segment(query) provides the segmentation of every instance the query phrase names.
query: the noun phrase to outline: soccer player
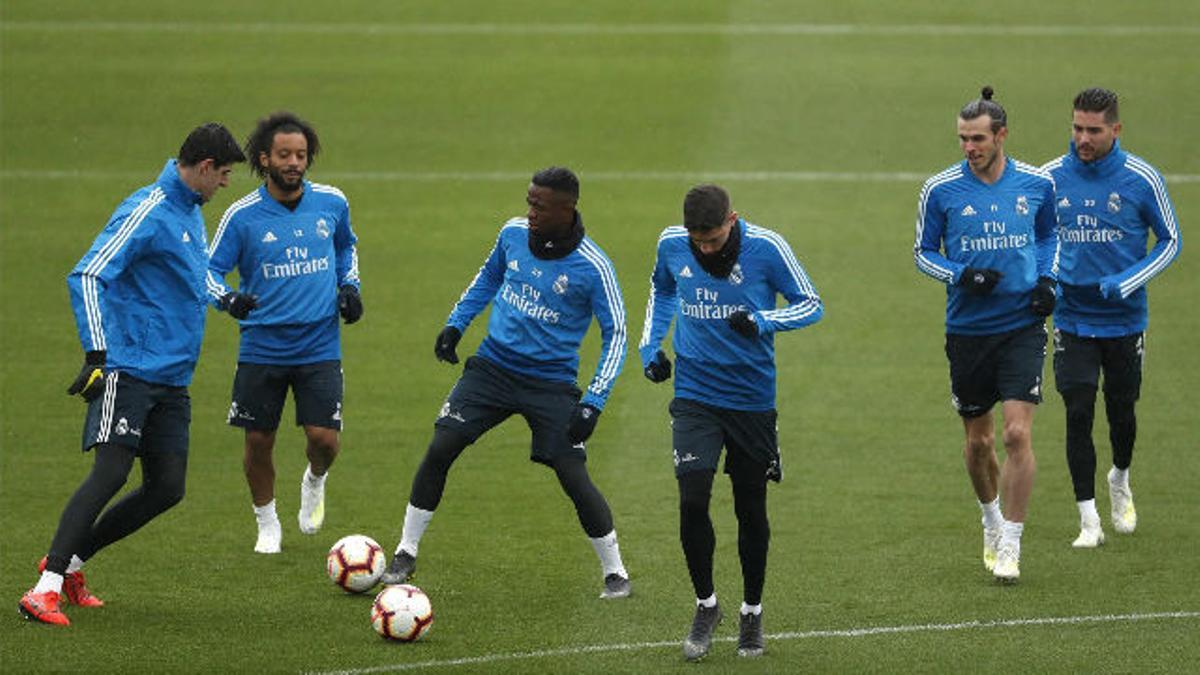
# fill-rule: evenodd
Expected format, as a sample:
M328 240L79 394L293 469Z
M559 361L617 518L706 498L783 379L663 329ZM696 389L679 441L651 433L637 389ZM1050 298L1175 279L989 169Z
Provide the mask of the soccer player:
M914 249L916 268L947 286L945 351L949 361L952 399L965 430L965 465L983 514L984 565L1001 582L1015 582L1019 577L1020 542L1036 469L1031 434L1034 412L1041 399L1041 380L1046 344L1045 319L1054 308L1058 250L1053 181L1045 171L1005 156L1004 145L1008 132L1006 114L988 86L983 88L981 97L965 105L958 115L957 132L964 160L929 178L920 192ZM993 406L998 401L1002 403L1005 462L1001 468L995 450Z
M732 209L727 191L714 184L692 187L683 201L684 225L667 227L660 236L639 352L646 377L657 384L671 378L671 361L659 347L674 319L675 397L669 406L672 422L675 473L680 494L680 539L696 597L696 608L690 632L682 644L685 659L698 660L708 652L714 631L723 616L713 587L714 532L709 510L713 482L723 446L726 450L725 472L730 478L738 527L738 548L744 582L737 653L750 658L763 653L762 602L770 531L767 514L767 481L783 478L776 431L774 337L777 332L798 329L821 320L823 304L788 244L779 234L743 221ZM777 294L785 297L787 306L776 309Z
M299 530L314 535L324 521L324 488L328 470L339 452L342 421L343 386L339 317L349 325L359 320L363 312L356 248L346 196L335 187L305 180L305 174L320 151L318 135L311 125L290 112L277 112L259 120L245 147L252 171L265 181L258 189L232 204L222 217L211 246L207 288L215 304L240 322L241 340L228 423L244 429L244 467L258 528L255 552L267 554L280 553L282 533L274 498L275 471L272 454L288 388L295 396L296 424L304 427L308 463L300 484ZM222 279L236 266L241 281L238 291L231 290Z
M624 361L626 349L625 311L614 267L601 249L587 236L578 210L579 182L574 173L563 167L549 167L534 174L527 193L527 217L510 219L501 229L493 249L453 309L435 343L434 354L439 360L457 364L457 344L471 321L491 303L488 331L475 356L467 359L463 373L439 411L432 440L414 478L400 541L382 580L385 584L402 584L413 572L421 538L441 500L449 469L461 452L487 431L515 413L524 417L532 433L530 460L552 467L565 493L572 500L581 525L600 559L603 581L602 598L622 598L631 594L630 578L622 562L610 508L586 471L586 441L591 435ZM595 374L583 395L575 386L579 362L579 346L595 315L602 335L602 352Z
M63 626L71 622L62 610L63 599L78 606L99 607L105 603L89 591L81 568L96 552L133 533L184 497L190 418L189 385L198 359L206 318L205 272L207 267L206 233L200 206L227 184L234 163L246 160L230 132L221 124L211 123L195 128L183 142L177 158L168 160L155 182L134 192L118 206L101 232L67 279L72 305L85 357L83 366L66 393L81 396L87 403L82 450L94 450L94 467L65 506L48 553L39 563L40 579L19 601L19 612L28 619ZM126 482L135 458L141 462L142 484L105 510L106 506Z
M1138 521L1128 480L1136 433L1135 404L1140 394L1145 331L1148 321L1147 283L1169 265L1179 253L1180 234L1162 176L1144 160L1121 149L1118 138L1121 130L1116 92L1093 87L1080 92L1073 101L1073 139L1068 153L1043 166L1056 180L1061 247L1060 298L1054 313L1054 363L1056 386L1066 405L1066 453L1082 528L1072 546L1092 549L1106 540L1095 504L1096 455L1092 433L1097 386L1102 372L1113 467L1107 473L1113 526L1118 533L1132 533ZM1147 254L1149 232L1153 231L1157 243Z

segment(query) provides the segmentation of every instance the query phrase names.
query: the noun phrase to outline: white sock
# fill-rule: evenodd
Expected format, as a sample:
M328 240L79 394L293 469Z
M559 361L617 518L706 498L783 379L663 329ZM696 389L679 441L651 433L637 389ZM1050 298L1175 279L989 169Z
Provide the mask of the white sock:
M1115 466L1114 465L1108 474L1108 479L1111 484L1123 487L1128 488L1129 484L1129 468L1124 469L1120 469Z
M273 499L265 505L261 506L254 506L253 508L257 522L260 528L273 523L278 522L278 517L276 511L276 501Z
M709 608L715 607L717 604L717 597L715 592L707 598L700 599L699 597L697 600L697 605Z
M1003 524L1001 539L1002 546L1007 545L1014 546L1019 555L1020 547L1020 542L1023 531L1023 522L1014 522L1005 520Z
M64 576L47 570L43 572L38 582L33 589L33 593L38 594L50 591L57 593L61 593Z
M605 536L597 538L589 538L601 563L604 577L612 574L618 574L625 578L629 578L621 559L615 528Z
M328 475L328 471L320 476L313 475L311 468L311 463L306 468L303 479L306 485L313 488L323 488L326 479Z
M435 512L418 508L409 503L406 509L401 540L395 550L395 554L403 550L415 558L417 555L420 541Z
M762 604L750 605L743 601L741 608L740 613L744 615L750 614L759 615L762 613Z
M78 572L83 566L85 561L84 561L76 555L72 555L72 557L66 571L67 574Z
M1099 523L1099 515L1097 511L1094 498L1088 500L1078 501L1077 504L1082 522L1093 523Z
M1004 520L1001 511L999 497L998 496L990 502L979 502L982 513L982 522L984 527L988 529L994 529L1003 525Z

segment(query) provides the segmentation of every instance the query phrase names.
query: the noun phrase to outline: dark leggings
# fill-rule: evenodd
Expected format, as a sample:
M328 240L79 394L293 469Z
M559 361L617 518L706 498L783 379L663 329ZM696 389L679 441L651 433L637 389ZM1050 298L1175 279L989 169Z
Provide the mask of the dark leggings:
M756 471L738 471L731 475L735 512L738 523L738 550L742 569L744 601L751 605L760 605L763 592L770 535L766 504L766 479L761 467ZM680 501L680 538L688 568L697 598L707 598L713 594L713 554L715 547L715 536L709 510L714 472L706 470L687 472L678 478Z
M581 525L588 536L594 538L605 536L614 529L610 508L603 496L591 481L583 457L561 457L552 464L561 486L574 505ZM468 444L467 439L456 432L441 428L435 428L434 436L414 478L409 502L415 507L429 511L435 511L441 500L450 468Z
M181 501L184 495L187 463L187 454L171 452L152 453L141 458L143 481L142 485L105 510L105 506L125 484L136 456L132 448L114 444L100 444L93 449L95 460L92 470L68 502L63 512L48 555L47 570L63 574L74 554L86 561L103 548L129 535Z
M1066 451L1068 464L1077 501L1095 499L1095 488L1096 454L1092 436L1096 394L1096 387L1076 387L1062 393L1066 409ZM1113 398L1106 391L1105 396L1106 415L1108 420L1113 465L1120 469L1127 469L1131 463L1136 434L1135 400Z

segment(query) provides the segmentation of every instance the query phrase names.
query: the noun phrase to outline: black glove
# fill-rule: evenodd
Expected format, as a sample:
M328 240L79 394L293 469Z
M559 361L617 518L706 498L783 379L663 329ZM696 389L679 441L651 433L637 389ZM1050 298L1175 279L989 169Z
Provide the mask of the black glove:
M968 267L962 271L958 284L973 295L987 295L991 292L1003 276L1001 272L992 269Z
M584 442L592 435L601 412L600 410L590 405L581 403L576 405L568 425L567 434L568 440L573 444L579 444Z
M230 292L221 297L219 303L219 307L238 320L242 320L246 318L251 311L257 307L258 303L258 297L254 295L237 292Z
M436 358L440 361L444 361L453 364L460 362L456 352L456 347L462 335L460 330L452 326L447 326L438 334L435 344L434 351Z
M1048 277L1040 277L1032 293L1031 308L1034 314L1040 317L1047 317L1052 314L1056 303L1056 282L1052 279Z
M739 310L728 316L727 320L731 328L741 335L747 338L756 338L759 334L759 330L757 325L749 313L743 310Z
M670 379L672 372L672 365L670 360L662 350L659 350L652 361L644 367L644 374L646 378L655 383L660 383Z
M352 324L359 320L363 314L363 306L360 294L357 288L351 285L345 285L340 287L338 294L338 309L341 316L346 324Z
M106 362L106 352L102 350L87 351L85 361L77 377L67 390L68 395L81 395L85 400L90 402L96 398L103 392L105 383L103 368Z

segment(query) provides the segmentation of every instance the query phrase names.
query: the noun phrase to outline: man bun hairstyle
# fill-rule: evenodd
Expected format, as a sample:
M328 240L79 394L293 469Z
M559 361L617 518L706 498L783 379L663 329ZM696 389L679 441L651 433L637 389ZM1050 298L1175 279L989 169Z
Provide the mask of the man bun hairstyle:
M1075 98L1073 104L1073 110L1087 112L1103 112L1105 124L1114 124L1119 122L1119 112L1118 95L1110 90L1097 87L1082 90Z
M579 181L577 177L569 168L558 166L551 166L535 173L531 180L533 185L548 188L554 191L567 194L577 201L579 196Z
M964 120L971 120L986 114L991 118L991 132L995 133L1007 126L1007 117L1004 108L997 102L993 100L994 90L990 85L985 85L981 90L981 97L968 103L960 110L959 117Z
M259 163L259 155L264 153L269 156L275 135L279 133L301 133L306 137L308 166L311 167L320 151L320 143L316 131L310 124L290 111L277 111L259 120L245 144L245 155L250 158L249 167L259 178L266 179L268 170Z
M211 122L199 126L192 130L181 145L177 158L179 164L185 166L194 166L207 159L212 159L218 167L246 161L246 156L239 147L237 141L225 126L216 122Z
M689 230L708 230L722 225L730 211L730 199L728 193L720 186L713 184L701 184L690 189L686 195L683 203L684 221L685 228Z

